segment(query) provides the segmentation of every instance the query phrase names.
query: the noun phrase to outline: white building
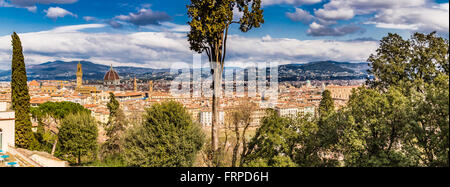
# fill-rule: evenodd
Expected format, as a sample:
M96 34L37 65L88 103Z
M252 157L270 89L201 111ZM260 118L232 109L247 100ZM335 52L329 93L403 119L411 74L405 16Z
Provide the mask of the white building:
M294 105L280 105L275 108L279 116L284 117L297 117L297 115L299 111L298 107Z
M10 151L8 150L9 146L14 147L15 145L15 115L14 111L8 110L8 106L6 102L0 102L0 148L3 152L4 153Z
M310 115L311 117L315 116L315 107L312 105L280 105L275 108L279 116L284 117L296 117L299 115L303 116Z
M203 126L211 126L212 124L212 111L206 110L204 110L200 112L200 124ZM222 126L224 123L224 113L223 111L219 111L219 122Z

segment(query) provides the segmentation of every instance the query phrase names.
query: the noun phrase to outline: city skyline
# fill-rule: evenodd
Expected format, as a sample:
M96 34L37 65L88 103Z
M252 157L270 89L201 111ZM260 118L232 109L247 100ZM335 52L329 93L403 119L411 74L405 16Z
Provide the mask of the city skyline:
M290 176L265 168L306 167L449 167L449 0L174 0L170 1L152 0L0 0L0 167L164 167L177 169L152 175L159 181L202 184L246 182L266 184L289 180L298 181L298 173L289 170ZM236 171L220 171L211 168L229 168ZM168 181L158 176L169 176ZM189 171L192 167L204 169Z
M57 60L71 61L76 60L86 60L105 65L146 67L151 68L167 68L175 62L192 62L192 53L186 40L187 23L186 6L190 1L178 0L174 2L154 1L135 1L131 2L118 0L105 2L98 1L94 3L83 0L65 0L61 1L47 0L0 0L0 20L3 24L0 28L0 70L9 70L11 58L10 35L14 30L20 35L24 46L25 61L27 65L36 64ZM256 62L276 61L282 64L327 60L355 62L363 62L378 48L378 41L390 32L397 33L406 39L414 32L426 32L437 31L438 35L448 39L448 1L437 0L391 1L351 1L333 0L329 1L313 0L263 0L263 5L265 22L262 28L255 29L247 33L241 33L235 26L230 31L229 56L226 64L230 66L240 66L247 61Z

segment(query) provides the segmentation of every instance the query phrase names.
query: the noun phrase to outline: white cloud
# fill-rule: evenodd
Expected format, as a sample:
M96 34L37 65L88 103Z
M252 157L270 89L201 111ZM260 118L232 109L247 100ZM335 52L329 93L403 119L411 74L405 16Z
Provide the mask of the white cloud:
M86 33L81 30L85 29L100 28L106 26L101 24L87 24L61 27L46 31L27 33L19 33L24 50L25 59L27 64L36 64L56 60L88 60L98 63L120 65L137 65L142 67L165 68L176 62L184 62L191 63L193 52L189 50L189 45L186 38L186 34L182 33L158 32L114 33L92 32ZM377 47L377 41L341 41L319 40L303 40L284 38L273 38L268 35L264 37L253 38L231 35L229 37L227 62L234 64L249 62L261 62L276 61L280 63L293 63L322 60L355 61L365 61L370 54L374 52ZM0 69L9 69L11 57L11 37L7 36L0 36Z
M126 21L138 26L154 25L158 25L161 22L170 20L170 16L166 13L164 12L154 11L148 8L142 8L136 13L130 13L127 15L119 15L114 18L122 21Z
M340 9L329 10L321 9L315 10L315 15L320 18L326 20L347 20L353 18L355 14L354 13L353 9L349 8L338 8Z
M104 24L84 24L82 25L75 25L65 26L57 27L51 30L47 31L43 31L43 32L54 33L67 33L81 31L87 29L102 28L107 26Z
M264 62L269 60L271 61L290 62L303 62L321 60L330 60L328 59L343 61L365 61L371 53L373 53L377 47L377 42L373 41L351 41L315 40L301 40L285 38L268 38L267 36L263 38L247 38L235 35L230 37L230 42L228 46L230 46L230 53L235 56L233 60L240 59L251 61L257 61Z
M441 34L449 34L449 4L447 3L438 4L430 0L396 0L392 1L380 0L354 0L350 1L346 0L331 0L320 8L314 10L315 22L332 29L332 25L339 24L339 20L350 20L354 18L358 15L363 15L366 20L362 21L366 24L372 24L379 28L392 29L397 29L424 32L437 31ZM335 26L334 29L341 30L344 28L351 30L344 26ZM309 32L314 31L310 24Z
M58 7L49 7L48 10L44 10L45 14L46 12L46 17L48 17L52 19L55 19L64 17L68 15L70 16L77 17L77 15L70 12L62 8Z
M310 13L300 8L295 8L295 12L288 12L287 11L286 16L293 21L300 22L307 24L311 22L314 18Z
M329 25L322 25L318 23L314 22L312 23L311 23L309 28L307 31L308 35L315 36L342 36L359 32L361 33L366 31L362 28L358 26L352 25L345 25L334 27L333 27Z
M70 59L84 59L102 63L103 62L126 65L131 64L137 64L146 65L149 67L169 67L170 63L182 60L187 61L192 53L189 50L188 44L185 38L185 34L176 34L157 32L141 32L126 34L110 33L82 32L83 29L98 28L106 26L99 24L90 24L86 25L78 25L61 27L46 31L27 33L19 33L22 43L27 64L36 64L48 61ZM11 53L11 37L9 35L0 37L0 60L10 59ZM11 60L1 61L1 68L8 67Z
M444 33L449 33L449 3L444 4L437 5L430 7L409 7L405 8L389 9L378 12L373 18L373 22L368 22L376 25L376 27L385 28L399 29L416 30L424 32L437 31Z
M325 11L323 12L329 11L346 12L340 9L352 9L355 15L368 14L382 10L388 9L392 9L406 7L416 7L423 6L427 4L428 0L390 0L392 1L384 0L350 0L352 1L346 0L331 0L320 9L316 10L319 12Z

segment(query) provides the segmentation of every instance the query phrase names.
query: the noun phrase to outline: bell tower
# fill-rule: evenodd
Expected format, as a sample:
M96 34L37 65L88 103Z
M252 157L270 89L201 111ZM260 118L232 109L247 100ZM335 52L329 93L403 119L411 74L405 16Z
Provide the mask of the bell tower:
M83 76L82 70L82 66L80 62L77 64L77 70L76 74L77 78L77 88L80 88L82 85L82 74Z
M134 92L137 92L137 80L135 75L134 77L133 88Z
M148 91L149 95L150 96L151 96L153 92L153 81L150 80L148 83L149 89L149 93Z

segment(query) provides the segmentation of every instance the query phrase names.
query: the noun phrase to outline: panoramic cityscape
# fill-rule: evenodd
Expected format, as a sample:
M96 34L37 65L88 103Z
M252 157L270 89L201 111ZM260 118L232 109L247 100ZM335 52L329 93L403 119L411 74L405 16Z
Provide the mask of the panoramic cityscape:
M441 0L371 0L178 0L170 1L142 0L133 1L117 0L92 2L85 0L0 0L0 168L7 167L252 167L449 167L449 2ZM273 173L261 174L255 173L250 177L233 173L222 176L192 174L188 169L186 174L180 174L178 182L240 181L268 182Z

